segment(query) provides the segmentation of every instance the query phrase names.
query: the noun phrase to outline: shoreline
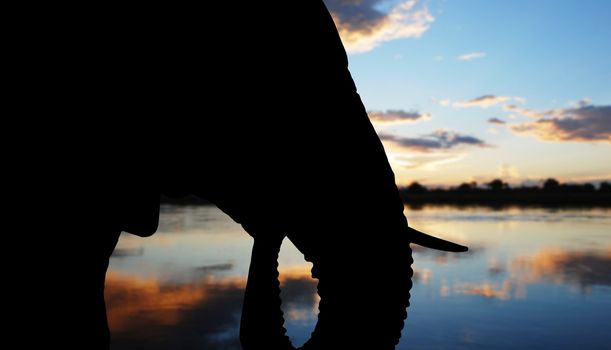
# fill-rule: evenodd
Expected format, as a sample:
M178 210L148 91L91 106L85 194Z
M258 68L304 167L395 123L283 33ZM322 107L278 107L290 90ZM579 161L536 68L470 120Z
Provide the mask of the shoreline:
M403 189L400 194L404 203L410 207L418 207L426 205L478 206L497 207L517 206L522 207L611 207L611 193L603 193L599 192L587 193L538 192L532 193L505 191L476 191L470 192L448 191L429 191L422 193L407 193ZM166 205L183 205L194 206L214 204L204 199L193 196L174 198L162 196L160 203ZM298 199L298 194L294 197Z
M572 206L611 207L611 193L605 193L595 192L591 193L549 192L536 192L532 193L524 192L500 191L480 191L470 192L448 191L430 191L423 193L401 193L403 201L408 204L444 204L467 205L506 206L504 205L525 206L549 206L553 207Z

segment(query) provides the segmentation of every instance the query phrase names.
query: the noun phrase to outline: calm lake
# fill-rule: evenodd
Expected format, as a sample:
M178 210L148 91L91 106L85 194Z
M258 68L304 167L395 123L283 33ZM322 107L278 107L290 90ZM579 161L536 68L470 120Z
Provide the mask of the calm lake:
M419 209L406 208L407 219L414 228L470 246L469 253L446 254L414 246L415 274L406 324L398 349L610 349L611 338L611 209L565 209L521 208L493 209L482 207L425 206ZM163 206L159 231L149 239L123 234L112 258L107 278L106 296L113 341L112 349L239 349L238 332L243 290L246 282L252 238L214 206L167 206ZM317 307L316 281L310 278L310 266L289 241L285 240L281 253L280 266L286 327L294 345L300 345L306 341L316 321ZM361 262L346 262L357 268Z

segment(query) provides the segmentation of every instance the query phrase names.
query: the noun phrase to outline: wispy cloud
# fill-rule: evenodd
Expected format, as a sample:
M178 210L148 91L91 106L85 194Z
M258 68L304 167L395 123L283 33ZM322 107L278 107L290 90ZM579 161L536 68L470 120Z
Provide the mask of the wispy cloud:
M393 40L408 38L417 38L427 31L434 20L424 2L419 0L393 1L394 5L387 11L380 10L380 5L387 4L387 0L324 0L331 12L345 47L349 53L360 53L370 51L382 43Z
M489 117L488 122L492 124L495 124L502 125L507 123L505 121L495 117L494 118L490 118Z
M611 142L611 106L603 106L586 105L576 108L558 109L543 111L528 110L524 111L520 111L517 113L538 119L534 121L511 125L510 129L516 133L530 135L542 140L549 141L603 142Z
M391 163L407 169L418 169L428 171L436 171L440 166L457 162L465 158L468 154L464 153L446 152L441 152L414 153L395 155L391 154L390 159Z
M592 104L592 100L589 97L585 97L580 100L571 102L569 105L574 108L576 108L588 106Z
M486 108L503 102L505 102L513 97L507 96L488 95L484 95L470 100L464 101L455 102L451 105L459 108L478 107Z
M509 164L505 163L501 163L498 168L497 173L498 177L506 181L512 182L520 179L520 174L517 169L517 168Z
M517 114L518 115L524 116L536 119L541 118L547 116L561 116L563 112L562 113L562 109L552 109L541 111L536 110L522 107L512 104L503 105L503 109L508 112Z
M482 58L486 56L486 53L484 52L470 52L472 53L468 53L458 56L457 59L463 61L470 61L478 58Z
M388 110L384 112L378 111L369 111L368 115L370 119L373 123L384 124L393 124L413 122L431 119L431 113L422 113L415 111L393 110Z
M403 137L387 134L381 134L380 139L387 142L404 149L420 152L428 152L436 150L445 150L461 146L490 147L484 141L475 137L466 135L462 135L458 133L440 129L430 134L417 138Z

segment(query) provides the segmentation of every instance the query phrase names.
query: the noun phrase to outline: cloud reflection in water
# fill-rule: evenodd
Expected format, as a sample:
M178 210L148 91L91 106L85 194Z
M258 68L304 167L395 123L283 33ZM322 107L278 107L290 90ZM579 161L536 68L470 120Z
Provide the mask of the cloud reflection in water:
M500 283L485 281L477 283L456 283L453 289L456 294L477 295L487 298L503 300L526 298L528 285L549 283L579 287L580 292L589 293L593 286L611 286L611 248L579 251L560 249L548 248L531 255L526 255L515 258L509 263L508 276ZM447 287L440 295L449 296ZM495 265L488 270L497 270L502 268Z
M546 249L539 252L532 256L527 256L519 257L513 261L511 266L512 270L515 274L519 273L520 279L526 282L533 283L540 281L550 281L557 284L567 284L579 286L583 292L595 285L611 286L611 246L604 249L596 250L575 251L558 249Z
M244 289L246 282L245 277L220 277L209 274L201 274L202 269L197 269L191 282L167 282L156 278L140 278L112 272L108 273L106 293L109 321L113 337L113 349L240 349L238 338L239 324ZM292 269L289 273L281 271L284 303L283 308L286 314L287 322L314 324L317 313L318 299L316 292L316 281L310 278L308 269L299 273Z

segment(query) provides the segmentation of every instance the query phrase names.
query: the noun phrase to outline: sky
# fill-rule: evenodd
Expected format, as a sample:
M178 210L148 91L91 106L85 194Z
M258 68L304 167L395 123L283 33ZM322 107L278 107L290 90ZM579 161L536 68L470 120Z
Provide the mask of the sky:
M562 182L597 182L611 180L611 19L611 1L589 0L324 0L333 16L349 56L349 67L371 120L382 140L399 185L406 185L415 181L428 186L455 186L463 182L486 183L497 177L513 185L525 184L534 185L551 176Z

